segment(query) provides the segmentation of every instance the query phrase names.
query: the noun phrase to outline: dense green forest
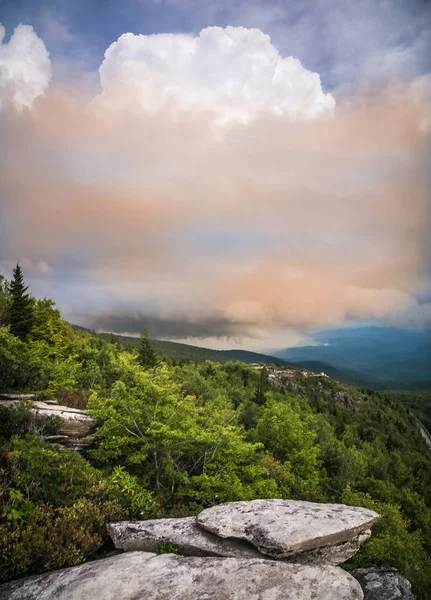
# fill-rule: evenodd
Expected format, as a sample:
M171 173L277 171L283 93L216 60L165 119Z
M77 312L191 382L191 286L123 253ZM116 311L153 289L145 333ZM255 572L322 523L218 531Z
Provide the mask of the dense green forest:
M74 329L64 320L50 299L36 300L26 290L20 270L16 268L12 284L0 279L0 394L14 390L35 392L40 399L56 399L63 404L87 409L96 419L95 444L83 455L48 444L43 436L58 430L58 421L37 416L27 402L10 409L0 405L0 575L1 581L79 563L111 549L104 526L108 520L190 515L219 502L260 498L288 498L327 502L340 502L373 508L381 515L370 538L345 568L374 565L396 566L412 583L418 598L431 598L431 453L419 431L415 417L398 399L376 392L347 387L330 378L314 377L299 370L282 367L257 369L240 362L196 362L155 356L145 334L137 347L123 348L115 338L104 339L86 331Z
M386 395L391 398L401 402L412 411L426 429L431 432L431 389L416 389L414 390L391 390L386 392Z

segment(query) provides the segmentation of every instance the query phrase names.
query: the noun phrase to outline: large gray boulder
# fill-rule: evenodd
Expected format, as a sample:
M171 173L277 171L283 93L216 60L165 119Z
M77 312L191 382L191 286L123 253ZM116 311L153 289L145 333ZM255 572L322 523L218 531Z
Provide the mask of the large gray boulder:
M278 559L290 560L295 562L339 564L347 560L357 552L361 543L369 537L371 527L380 516L376 513L368 509L338 504L320 504L300 501L272 499L266 500L243 501L222 504L205 510L198 515L197 522L203 528L223 538L233 538L243 540L252 544L263 554Z
M351 575L359 581L363 590L365 600L414 600L410 582L406 579L394 568L368 568L366 569L357 569L351 572Z
M158 552L160 542L170 542L178 546L182 555L197 556L248 557L262 558L258 550L248 543L237 540L223 539L201 528L197 525L195 517L186 517L184 518L171 518L132 522L125 521L107 524L107 530L116 548L125 551L131 551L138 550L148 552Z
M78 566L28 578L0 586L0 600L312 600L363 600L363 594L359 583L341 568L327 566L306 566L259 559L212 558L184 557L173 555L157 555L141 552L130 552L102 560L95 561Z

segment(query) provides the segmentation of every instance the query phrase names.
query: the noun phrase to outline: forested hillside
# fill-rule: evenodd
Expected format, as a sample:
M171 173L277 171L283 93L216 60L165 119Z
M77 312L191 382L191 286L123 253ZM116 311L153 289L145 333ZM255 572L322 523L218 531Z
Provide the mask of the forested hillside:
M409 410L384 394L356 390L331 379L287 367L257 369L239 362L222 363L163 360L152 353L150 342L144 335L140 347L124 349L115 339L108 340L73 328L61 318L52 301L31 298L15 270L13 287L2 281L0 292L0 392L31 391L43 398L86 409L98 420L92 448L83 455L46 443L43 436L56 430L58 422L37 417L26 404L12 409L0 405L0 577L4 580L78 563L110 549L104 527L108 520L187 515L224 501L260 498L287 498L344 503L372 508L382 515L369 539L347 567L375 565L396 566L412 583L419 599L431 597L431 454Z
M285 365L287 362L279 358L259 353L242 350L229 350L223 351L205 348L182 343L153 339L152 344L161 357L166 360L174 359L174 361L189 360L200 362L207 360L223 363L235 360L247 363L259 363L279 365ZM139 338L135 337L109 333L97 333L101 338L111 342L117 340L122 346L126 348L139 346ZM71 325L76 330L91 332L81 326Z

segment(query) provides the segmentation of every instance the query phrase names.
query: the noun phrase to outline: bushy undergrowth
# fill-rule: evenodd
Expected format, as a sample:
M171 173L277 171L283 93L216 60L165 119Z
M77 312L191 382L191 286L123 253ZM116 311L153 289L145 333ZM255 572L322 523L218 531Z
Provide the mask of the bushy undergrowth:
M15 436L2 448L0 458L0 577L4 580L23 575L80 563L97 552L107 541L105 522L126 518L147 518L152 515L155 505L151 493L141 487L135 477L118 468L109 476L94 468L76 452L63 451L44 442L39 436L29 435L22 439Z

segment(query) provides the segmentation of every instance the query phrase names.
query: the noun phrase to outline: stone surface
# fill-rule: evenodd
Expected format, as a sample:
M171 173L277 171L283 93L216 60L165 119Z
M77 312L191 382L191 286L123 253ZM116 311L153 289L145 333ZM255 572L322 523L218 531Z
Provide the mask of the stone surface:
M92 440L89 436L95 426L95 421L89 414L82 410L60 405L56 403L39 401L32 402L32 410L43 416L58 416L61 420L61 426L57 436L50 436L46 438L49 442L58 444L65 448L76 449L81 449L87 447L92 444ZM24 399L24 395L8 395L7 400L0 400L0 405L11 406Z
M362 600L363 594L359 583L346 572L339 568L328 566L304 566L261 559L212 558L186 557L171 555L156 555L143 552L130 552L70 568L28 578L0 586L0 600Z
M197 521L200 526L223 538L235 538L250 542L263 554L279 559L288 559L297 562L327 562L331 564L339 564L352 556L358 549L361 542L369 536L369 529L380 515L368 509L337 504L320 504L300 501L273 499L236 502L223 504L205 510L198 515Z
M108 533L113 541L116 548L127 551L139 550L149 552L158 552L158 543L168 541L174 543L180 548L181 554L192 556L256 557L262 558L261 554L250 544L236 540L223 539L201 528L197 525L195 517L186 517L184 518L175 518L151 520L136 522L124 522L111 523L107 525Z
M396 569L390 568L370 568L366 569L356 569L350 574L358 580L363 590L365 600L414 600L414 595L412 594L410 582L401 575Z

